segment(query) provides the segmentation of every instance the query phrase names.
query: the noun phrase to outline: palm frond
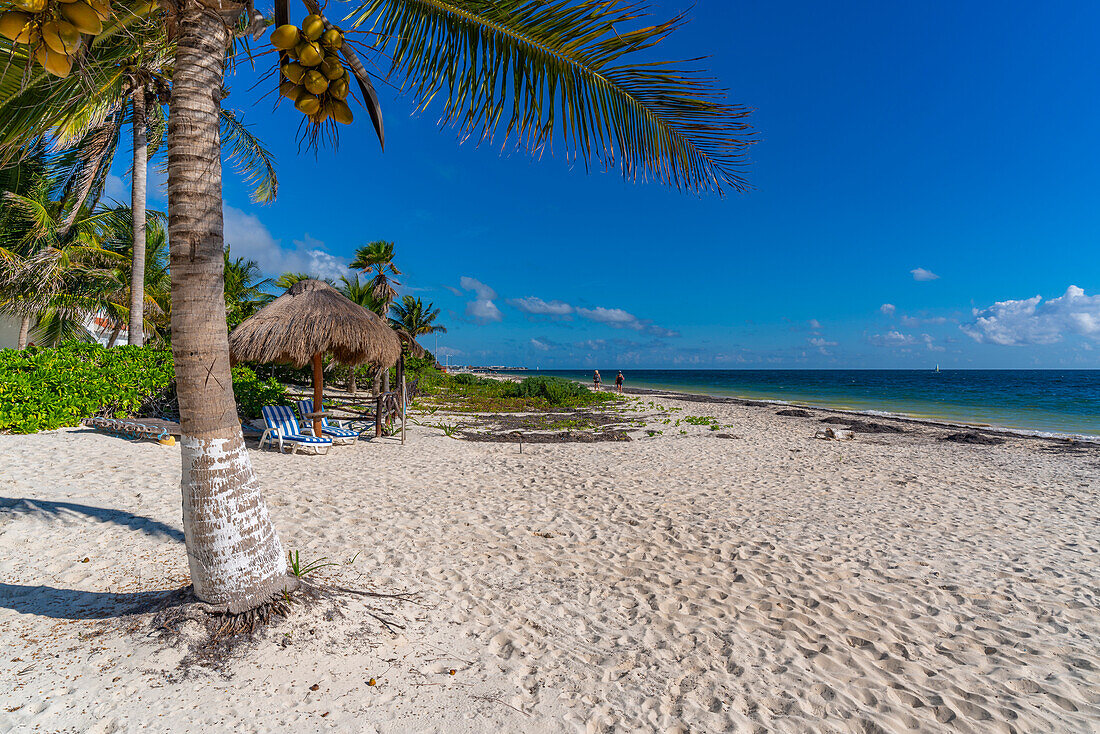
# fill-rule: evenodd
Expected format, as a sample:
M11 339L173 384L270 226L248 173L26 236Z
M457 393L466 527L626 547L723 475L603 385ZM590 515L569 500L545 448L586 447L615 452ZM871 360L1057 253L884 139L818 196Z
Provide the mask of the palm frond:
M253 188L252 197L255 202L270 203L277 197L278 184L273 155L260 140L251 133L233 111L222 109L221 114L221 133L223 149L239 173L244 177L245 183Z
M378 39L377 48L392 55L391 72L424 110L438 97L442 98L441 123L454 125L465 135L491 140L496 133L536 151L559 142L567 157L621 169L627 180L654 178L686 190L699 191L748 188L742 172L753 136L747 119L750 109L726 102L724 93L686 63L650 60L646 52L684 23L684 13L662 23L628 30L624 28L647 16L647 6L630 0L366 0L352 14L355 28L366 26Z

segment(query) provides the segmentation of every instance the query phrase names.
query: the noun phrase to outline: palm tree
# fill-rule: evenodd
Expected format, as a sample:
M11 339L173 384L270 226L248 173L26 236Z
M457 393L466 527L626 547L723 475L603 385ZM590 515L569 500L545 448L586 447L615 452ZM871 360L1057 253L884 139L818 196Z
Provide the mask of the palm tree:
M54 195L61 187L50 172L37 174L24 193L9 190L3 193L0 238L0 301L6 311L19 314L22 318L18 348L26 347L31 324L37 322L42 341L53 343L62 338L92 339L84 323L101 312L111 321L118 321L125 315L126 307L115 298L122 288L118 275L119 254L101 247L107 232L118 225L118 213L112 210L92 213L85 206L67 227L66 203Z
M273 285L272 279L262 277L261 269L256 261L242 258L231 258L230 247L226 247L224 255L224 302L227 314L227 324L229 332L243 321L251 316L270 300L265 289Z
M139 281L131 276L134 259L134 214L128 207L115 207L117 221L108 229L103 246L119 254L124 260L119 267L119 279L125 286L118 295L118 301L128 304L128 328L132 328L135 320L133 310L136 299L140 303L141 329L143 333L162 339L167 337L167 327L170 310L170 273L168 269L168 247L164 215L158 212L151 213L143 230L145 245L143 249L142 277ZM108 347L113 344L124 323L118 321ZM136 282L143 289L138 298L134 299L131 290Z
M420 108L441 100L443 120L478 138L490 139L495 131L536 152L556 141L567 157L619 168L628 179L653 177L682 189L704 191L746 187L739 171L750 139L746 109L724 103L711 83L690 72L653 59L652 49L685 19L682 14L667 22L632 30L625 28L642 16L642 7L627 0L366 0L355 13L354 26L371 28L362 38L391 60L391 72ZM196 595L210 605L233 613L254 609L290 586L283 549L269 517L243 443L232 392L225 318L219 115L227 53L232 45L232 30L247 7L229 0L180 0L172 5L176 46L168 128L169 232L173 286L172 333L182 428L184 538ZM350 41L341 50L356 79L379 137L383 138L379 100ZM276 23L288 22L288 0L276 0ZM304 0L310 12L321 13L316 0ZM263 23L252 17L249 30L262 31Z
M274 289L284 291L288 289L296 283L311 278L309 274L302 272L286 272L270 283Z
M535 150L558 136L568 153L619 165L627 177L649 174L683 188L698 190L745 185L736 171L746 144L745 110L718 102L707 83L650 58L629 64L628 54L657 44L681 19L629 32L621 27L636 16L635 6L613 1L595 5L577 0L482 2L478 0L371 0L362 7L356 24L373 24L370 38L392 54L394 73L405 78L408 91L424 106L443 88L445 118L489 135L507 109L513 110L507 128ZM286 587L286 560L253 475L235 415L218 269L223 265L221 194L217 129L219 101L209 90L223 88L223 60L231 42L228 26L213 9L232 17L243 6L221 1L182 0L175 15L177 48L168 135L170 235L173 277L173 345L184 439L185 533L195 593L209 603L240 611L256 607ZM365 73L358 76L368 104L378 107ZM286 1L276 2L276 19L288 17ZM208 472L212 464L229 468L229 474ZM227 506L249 509L227 514Z
M375 241L357 249L355 257L348 267L354 270L367 271L373 270L374 276L370 284L374 297L382 306L380 314L384 315L397 296L394 286L401 284L391 276L402 274L393 263L394 253L394 243L385 241Z
M130 267L131 319L127 336L130 344L143 343L141 294L144 276L145 216L148 160L156 153L165 136L166 120L162 107L167 100L175 48L154 5L139 2L118 17L117 24L92 40L93 54L89 54L78 78L76 74L58 81L38 72L28 82L22 65L8 65L0 75L0 104L6 122L0 123L0 153L9 158L29 138L47 135L59 149L82 140L82 167L66 227L87 199L97 200L118 145L120 128L128 122L132 130L131 203L134 248ZM262 203L274 200L278 186L271 154L232 111L220 109L220 129L230 158L253 187L253 199Z
M371 292L379 306L378 314L385 317L397 295L394 286L401 284L391 276L402 274L393 263L394 253L394 243L385 241L375 241L359 248L349 268L362 271L374 271L374 276L370 283ZM381 390L389 393L389 371L385 370L381 375ZM378 390L378 381L375 381L376 394Z
M392 327L396 329L402 329L415 339L421 335L429 335L435 333L446 333L447 329L443 326L434 323L440 313L440 309L434 308L434 304L430 302L425 306L419 298L414 298L410 295L405 295L401 303L397 303L392 306L392 315L389 320Z
M341 275L339 289L343 295L353 302L362 307L377 314L383 315L382 304L376 297L373 289L370 284L361 282L357 272L352 279ZM353 367L348 370L347 391L353 394L357 392L357 368ZM380 373L375 370L375 381L376 383Z
M357 273L351 279L341 275L339 290L351 301L377 314L382 315L382 302L378 300L373 289L370 284L361 282Z

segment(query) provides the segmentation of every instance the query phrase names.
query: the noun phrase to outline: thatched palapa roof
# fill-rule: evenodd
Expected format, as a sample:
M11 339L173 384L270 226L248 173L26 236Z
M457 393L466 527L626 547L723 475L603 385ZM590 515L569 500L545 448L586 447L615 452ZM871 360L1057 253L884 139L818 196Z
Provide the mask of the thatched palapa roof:
M351 301L329 284L318 280L308 279L297 282L281 296L235 328L229 337L231 354L234 360L264 363L287 363L299 368L305 366L318 353L331 354L337 362L350 366L369 363L390 367L396 363L402 352L401 340L381 317Z

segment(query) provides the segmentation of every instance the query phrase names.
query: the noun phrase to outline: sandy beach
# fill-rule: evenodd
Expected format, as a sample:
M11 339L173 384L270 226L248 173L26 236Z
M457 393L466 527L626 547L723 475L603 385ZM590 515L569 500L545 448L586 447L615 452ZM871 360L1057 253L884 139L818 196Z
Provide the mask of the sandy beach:
M943 442L948 429L880 418L901 433L857 433L854 441L815 440L825 410L806 417L780 417L775 406L696 402L649 395L630 401L631 441L519 444L454 440L434 427L411 425L406 446L390 438L334 449L325 457L251 453L284 546L307 559L335 562L308 577L327 586L412 596L410 600L342 594L302 607L221 664L165 642L150 625L152 606L188 582L180 515L179 448L130 442L80 428L0 439L0 731L689 732L1100 732L1100 501L1100 449L1016 436L992 446ZM682 422L687 414L717 417L721 429Z

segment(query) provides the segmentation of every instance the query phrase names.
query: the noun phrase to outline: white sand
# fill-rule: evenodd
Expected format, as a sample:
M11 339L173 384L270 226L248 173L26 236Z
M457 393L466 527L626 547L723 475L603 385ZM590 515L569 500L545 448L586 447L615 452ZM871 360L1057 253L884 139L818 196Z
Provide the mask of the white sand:
M118 616L134 605L187 582L180 521L178 449L125 441L79 429L0 439L0 731L334 731L347 732L835 731L1100 732L1100 453L1058 454L1041 441L1016 439L997 447L940 444L936 430L901 436L859 436L852 442L815 441L813 420L778 418L772 408L659 401L690 414L717 415L739 439L719 439L705 427L658 425L666 434L629 443L525 445L460 442L416 426L404 448L387 439L308 458L253 451L253 460L284 543L310 561L323 556L346 564L317 571L316 577L361 589L420 592L425 606L352 599L340 619L324 620L324 606L299 611L220 672L180 665L181 649L164 648L149 632L147 616ZM395 636L365 612L369 608L408 627Z

